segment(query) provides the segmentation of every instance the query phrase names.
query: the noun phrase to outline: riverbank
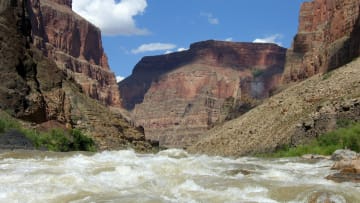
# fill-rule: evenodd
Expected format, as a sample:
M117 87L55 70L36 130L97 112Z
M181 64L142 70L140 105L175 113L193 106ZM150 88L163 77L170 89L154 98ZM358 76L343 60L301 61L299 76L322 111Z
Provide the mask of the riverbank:
M336 150L341 149L347 149L352 150L356 152L360 152L360 122L355 122L348 120L346 120L341 123L340 128L330 132L324 134L314 139L306 144L295 146L284 145L273 152L267 153L257 154L257 156L262 157L291 157L302 156L308 154L314 154L318 155L329 156L333 154Z
M46 129L41 130L34 128L25 127L25 125L21 123L17 120L11 117L4 112L0 111L0 149L14 150L18 149L29 150L45 150L65 152L70 151L96 151L95 142L91 138L87 136L77 129L56 128Z

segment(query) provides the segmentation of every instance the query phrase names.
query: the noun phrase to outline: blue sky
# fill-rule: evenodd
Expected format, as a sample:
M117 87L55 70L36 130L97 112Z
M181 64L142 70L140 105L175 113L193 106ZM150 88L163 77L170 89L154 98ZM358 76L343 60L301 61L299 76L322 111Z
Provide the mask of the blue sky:
M73 9L82 16L99 27L102 31L104 48L109 60L110 66L115 75L125 77L129 76L137 62L144 56L157 55L187 49L191 43L210 39L240 42L274 42L286 47L290 47L293 38L297 30L300 6L304 0L188 0L73 0Z

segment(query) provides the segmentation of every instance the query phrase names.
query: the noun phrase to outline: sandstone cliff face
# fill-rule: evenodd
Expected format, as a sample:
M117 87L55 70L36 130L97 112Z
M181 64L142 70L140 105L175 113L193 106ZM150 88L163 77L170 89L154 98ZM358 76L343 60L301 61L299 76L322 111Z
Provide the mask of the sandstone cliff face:
M179 52L166 55L143 58L136 66L131 76L119 84L124 106L129 110L133 109L132 118L136 125L144 127L147 139L160 141L160 145L175 147L185 147L199 138L199 134L211 128L214 124L222 122L229 117L229 112L237 111L241 113L256 104L257 100L267 97L272 89L278 84L283 70L286 49L272 44L261 44L206 41L193 44L188 51Z
M338 123L345 120L360 121L360 76L360 58L356 58L360 55L360 22L359 18L360 6L360 0L315 0L303 4L301 9L299 31L295 38L291 49L287 51L285 70L282 79L282 83L298 82L269 99L261 105L235 120L230 121L207 132L199 142L189 148L190 151L218 155L237 156L261 152L273 151L284 145L290 145L295 146L306 143L323 133L339 128ZM322 76L316 73L326 73ZM336 68L333 72L327 72Z
M60 68L67 71L67 74L72 76L76 82L80 84L84 92L89 96L100 101L105 105L120 106L120 98L117 87L115 76L110 70L108 65L107 58L103 50L100 30L76 14L71 9L71 0L32 0L28 2L32 9L30 12L33 30L32 36L36 47L43 50L47 55L53 59Z
M318 73L324 73L345 64L360 55L360 0L315 0L303 3L300 13L298 33L295 38L291 49L288 50L285 70L283 78L284 83L300 81Z
M338 121L350 120L355 121L360 121L360 68L360 57L358 59L332 72L332 74L323 76L316 75L300 83L293 85L237 119L228 122L223 125L214 128L207 132L199 142L188 148L190 152L205 153L213 155L234 156L239 156L257 153L264 153L273 151L284 145L296 146L308 142L321 134L338 128Z
M33 127L41 128L46 127L48 128L61 126L69 128L79 128L95 139L99 149L116 149L132 147L141 151L152 150L151 144L145 140L144 135L142 131L134 128L118 113L112 112L106 107L82 93L81 87L67 71L60 69L53 59L54 56L47 57L43 50L40 50L32 44L32 38L31 33L35 32L30 25L34 20L31 15L32 9L25 1L17 0L13 0L6 4L0 3L0 108L15 117L25 121L31 122Z

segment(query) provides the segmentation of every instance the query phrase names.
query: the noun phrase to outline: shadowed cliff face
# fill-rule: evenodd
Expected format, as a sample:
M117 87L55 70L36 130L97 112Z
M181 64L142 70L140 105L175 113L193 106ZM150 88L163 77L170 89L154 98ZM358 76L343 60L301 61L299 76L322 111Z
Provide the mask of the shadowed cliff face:
M28 6L32 8L30 11L31 21L33 29L33 37L35 46L44 51L45 54L53 59L60 68L67 71L81 86L84 92L89 96L100 101L105 105L120 106L120 99L114 74L110 71L106 56L103 50L100 30L76 14L71 9L71 0L30 0Z
M279 82L284 66L286 49L270 44L237 43L214 41L206 41L193 44L188 51L179 52L160 56L148 57L143 58L136 66L130 77L119 83L123 103L127 109L132 110L133 119L136 125L144 126L146 138L159 141L162 145L179 147L183 147L197 139L199 134L210 128L215 124L237 115L229 115L233 112L243 113L255 105L260 99L268 97L270 92Z
M360 22L359 18L360 8L360 0L315 0L310 2L306 2L302 5L300 13L299 22L298 34L295 36L292 49L288 49L286 66L282 82L286 83L303 80L318 73L324 73L343 65L360 55Z
M42 15L33 15L39 11L33 8L39 6L42 1L32 1L13 0L9 1L1 1L0 6L0 109L17 118L31 123L32 127L39 129L45 129L57 127L81 129L93 138L100 149L121 149L132 147L140 151L152 150L151 144L145 140L143 132L134 128L117 112L112 112L106 107L83 93L84 86L77 83L78 79L81 78L81 74L73 76L75 73L59 68L59 62L61 55L66 53L55 54L47 51L61 52L56 49L43 38L39 39L34 33L42 33L49 28L42 26L34 27L33 22L42 22ZM73 60L68 67L74 69L76 62L91 65L96 61L79 60L67 54L65 59ZM59 5L53 9L68 9L68 7ZM39 44L37 40L43 40L45 47ZM80 49L93 46L83 44ZM68 13L67 19L71 19L72 14ZM103 81L95 81L96 77L93 82L99 84ZM103 75L101 71L95 74ZM80 51L80 55L87 52ZM101 47L100 43L94 46ZM44 49L49 47L55 49ZM95 55L89 54L93 58Z

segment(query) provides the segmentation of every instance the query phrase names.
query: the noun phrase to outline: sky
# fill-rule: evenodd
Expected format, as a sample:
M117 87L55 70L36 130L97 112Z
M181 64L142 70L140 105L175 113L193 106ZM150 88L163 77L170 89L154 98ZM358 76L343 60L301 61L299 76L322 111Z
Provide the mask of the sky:
M291 46L291 42L297 31L300 6L304 0L182 0L73 0L73 10L86 19L101 29L103 45L108 58L111 69L119 80L130 75L135 65L145 56L151 56L187 50L192 43L211 39L218 40L240 42L274 43L287 48Z

